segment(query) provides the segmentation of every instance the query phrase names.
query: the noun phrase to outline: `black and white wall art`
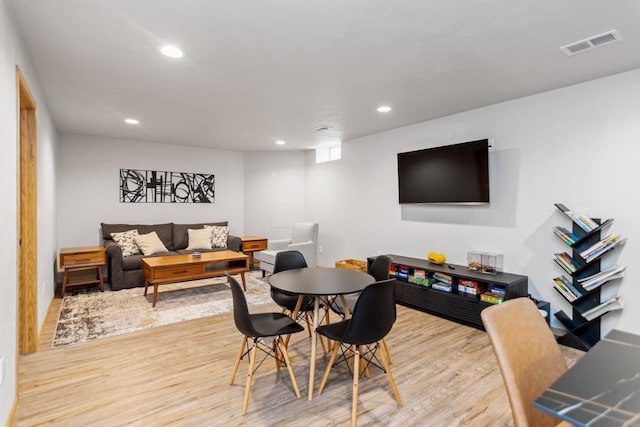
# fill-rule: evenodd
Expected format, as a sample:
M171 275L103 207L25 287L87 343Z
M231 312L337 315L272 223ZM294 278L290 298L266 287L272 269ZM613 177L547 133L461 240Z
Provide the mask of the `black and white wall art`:
M215 174L173 172L127 169L120 169L120 203L215 203Z

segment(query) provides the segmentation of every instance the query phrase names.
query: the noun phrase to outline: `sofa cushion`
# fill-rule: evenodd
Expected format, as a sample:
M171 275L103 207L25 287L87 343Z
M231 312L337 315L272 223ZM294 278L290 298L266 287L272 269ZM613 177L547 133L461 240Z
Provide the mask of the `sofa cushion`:
M229 233L228 226L205 226L205 229L211 230L211 246L215 248L227 248L227 241Z
M155 231L162 242L167 249L171 250L174 248L173 235L173 223L153 224L139 224L135 225L129 224L109 224L101 223L102 233L103 240L112 240L110 234L114 232L122 232L137 228L139 234L147 234Z
M110 233L110 236L117 245L121 248L123 257L127 257L138 254L140 253L139 249L136 243L135 244L135 239L138 235L138 229L133 229L122 232L118 232Z
M155 231L150 233L134 236L134 240L136 244L142 253L146 256L158 253L164 252L168 252L168 250L159 238Z
M188 229L188 245L187 250L197 250L210 249L212 248L211 239L211 228L206 227L202 229Z
M213 225L222 226L228 226L228 221L222 222L205 223L183 224L173 224L173 250L186 249L188 245L188 229L202 229L206 225L215 226Z
M258 252L254 253L254 258L262 262L263 262L274 265L275 264L275 260L277 253L282 251L274 250L265 250Z

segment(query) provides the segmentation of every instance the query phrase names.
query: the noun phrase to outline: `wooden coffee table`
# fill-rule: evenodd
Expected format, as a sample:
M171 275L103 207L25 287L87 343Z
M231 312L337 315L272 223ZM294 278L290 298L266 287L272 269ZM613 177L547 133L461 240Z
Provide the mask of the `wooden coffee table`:
M145 288L144 295L147 295L148 285L153 284L153 299L152 306L155 307L157 299L158 286L162 284L179 282L207 278L223 276L225 272L241 275L243 287L246 292L245 272L249 270L249 257L244 254L228 250L202 253L200 257L194 257L192 254L142 258L142 271L145 278Z

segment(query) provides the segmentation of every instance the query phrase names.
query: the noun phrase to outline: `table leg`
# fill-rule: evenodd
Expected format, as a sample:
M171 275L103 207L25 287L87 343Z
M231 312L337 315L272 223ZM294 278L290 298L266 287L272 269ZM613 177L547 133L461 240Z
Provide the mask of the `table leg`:
M145 278L145 281L144 296L148 295L147 294L147 293L149 282L147 278Z
M152 303L152 307L155 307L156 305L157 296L158 290L158 283L153 283L154 289Z
M68 270L69 269L65 268L63 274L63 279L61 292L61 296L64 297L65 294L68 281Z
M99 266L97 267L98 271L98 275L99 279L100 287L101 292L104 292L104 284L103 271L102 266Z
M312 400L313 396L314 379L316 359L317 347L317 335L316 330L318 325L319 311L319 296L315 296L314 301L314 313L313 320L312 341L311 358L310 363L309 386L308 400Z
M245 293L247 290L245 276L245 272L244 271L240 273L243 286Z

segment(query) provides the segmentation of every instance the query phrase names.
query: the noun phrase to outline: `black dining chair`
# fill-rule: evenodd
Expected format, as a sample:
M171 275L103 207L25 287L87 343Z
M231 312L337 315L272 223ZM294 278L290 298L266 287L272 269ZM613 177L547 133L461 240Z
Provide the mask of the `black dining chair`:
M368 274L372 275L376 282L389 279L390 269L393 262L391 257L387 255L378 255L368 269ZM341 297L336 298L331 300L330 305L331 310L340 316L345 320L346 316ZM360 292L357 293L344 295L343 297L350 312L352 312L360 295ZM393 363L389 347L387 343L386 339L382 339L383 346L390 364Z
M356 425L357 417L358 385L360 375L370 366L375 366L385 371L392 387L397 402L401 407L402 401L390 369L384 351L377 352L383 338L389 333L396 319L395 291L395 279L388 279L368 286L363 290L356 303L351 318L339 322L317 327L317 333L326 337L334 342L333 350L318 391L320 395L325 386L332 367L344 361L349 368L349 361L353 360L353 390L352 413L352 426ZM342 349L340 359L336 362L339 349ZM361 366L361 357L365 364Z
M392 258L387 255L378 255L368 269L367 273L373 276L376 282L389 279L389 273L392 262ZM342 298L336 298L330 303L330 307L335 313L344 318L345 312L341 299ZM360 292L351 294L343 296L351 313L359 296Z
M278 369L282 362L286 364L296 396L300 398L300 393L291 365L286 346L282 342L282 336L303 331L305 329L288 316L282 313L262 313L250 314L248 308L244 292L236 279L226 272L232 292L234 321L237 328L243 335L243 339L235 361L229 384L233 384L239 365L240 361L244 356L249 355L249 367L242 408L242 415L246 415L249 399L251 385L254 373L267 357L272 357L276 359ZM264 358L256 365L257 349L265 353ZM263 338L273 339L271 348L265 344Z
M301 268L307 268L307 264L301 252L294 250L278 252L275 259L273 274L284 271ZM283 313L293 314L295 310L299 296L298 294L281 291L272 287L271 290L271 296L274 302L283 309ZM310 337L311 335L311 325L309 319L309 313L314 311L314 296L303 296L302 304L299 310L298 320L305 319Z

